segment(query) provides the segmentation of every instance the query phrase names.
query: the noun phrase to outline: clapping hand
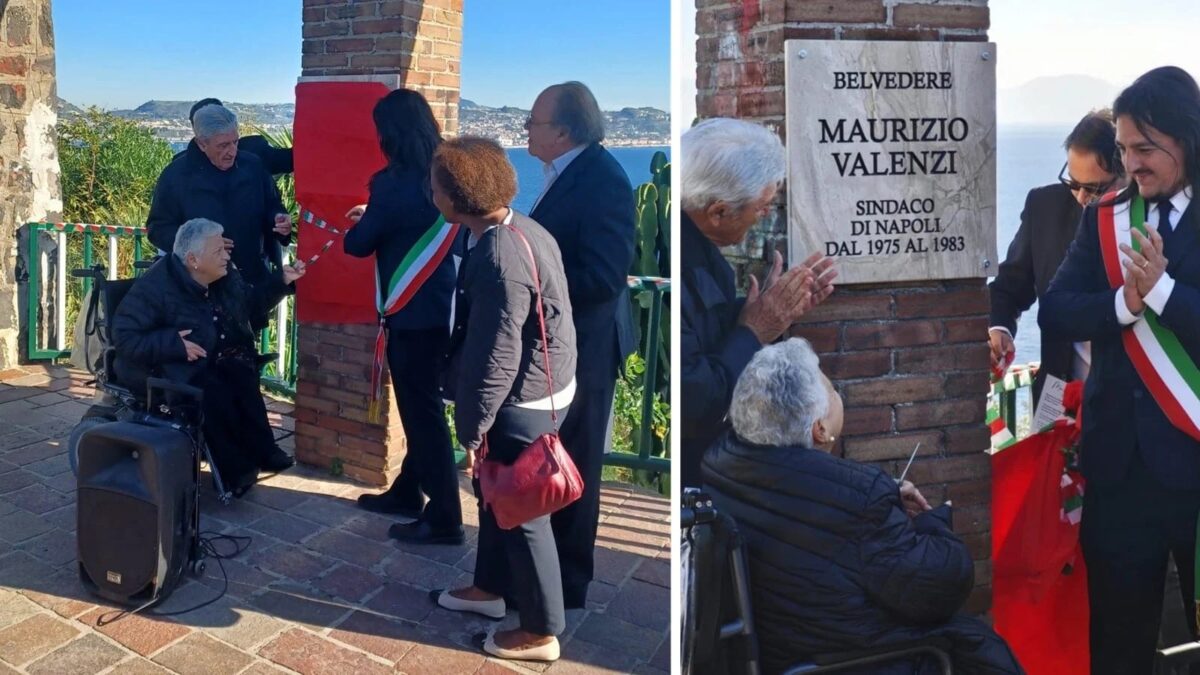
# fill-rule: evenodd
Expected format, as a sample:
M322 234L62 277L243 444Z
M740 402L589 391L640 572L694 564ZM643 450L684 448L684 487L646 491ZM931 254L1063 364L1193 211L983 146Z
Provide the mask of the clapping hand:
M1126 271L1125 278L1125 288L1126 303L1130 310L1136 314L1144 309L1144 299L1165 273L1168 262L1163 252L1163 242L1160 234L1153 227L1147 227L1148 236L1135 229L1130 233L1139 245L1140 251L1134 251L1132 247L1126 244L1120 245L1120 250L1128 256L1123 262ZM1132 294L1136 294L1136 302L1130 302Z
M366 204L361 204L353 207L344 215L352 224L357 224L358 222L365 213L367 206Z
M280 236L290 236L292 229L292 223L289 215L283 213L275 214L273 231Z
M283 279L285 283L290 285L300 278L304 276L306 272L306 266L303 261L297 260L291 265L285 265L282 267Z
M186 337L192 333L192 329L183 330L178 333L185 348L187 356L187 360L191 362L207 356L206 351L199 345L186 339Z

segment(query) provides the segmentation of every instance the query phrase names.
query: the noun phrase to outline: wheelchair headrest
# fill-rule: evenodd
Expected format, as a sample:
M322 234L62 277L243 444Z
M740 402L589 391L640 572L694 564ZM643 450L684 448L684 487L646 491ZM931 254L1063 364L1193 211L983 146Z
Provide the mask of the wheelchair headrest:
M107 344L112 344L111 319L115 314L120 303L132 287L136 279L131 278L106 281L101 285L101 300L103 304L104 326L104 339Z

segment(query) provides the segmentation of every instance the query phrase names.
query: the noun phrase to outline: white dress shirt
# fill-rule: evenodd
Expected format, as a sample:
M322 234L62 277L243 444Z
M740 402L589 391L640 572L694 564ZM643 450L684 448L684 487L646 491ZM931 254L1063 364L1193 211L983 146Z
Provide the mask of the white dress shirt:
M534 210L549 191L551 187L557 179L566 169L568 165L588 147L584 144L575 147L551 161L543 164L544 182L542 190L534 204L530 209L530 214Z

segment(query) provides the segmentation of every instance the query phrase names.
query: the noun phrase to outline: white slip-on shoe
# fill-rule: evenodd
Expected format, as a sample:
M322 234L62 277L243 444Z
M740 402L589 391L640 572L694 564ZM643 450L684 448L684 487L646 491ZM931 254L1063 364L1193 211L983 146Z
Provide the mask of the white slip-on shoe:
M477 601L467 600L455 597L447 590L437 590L430 593L438 606L454 611L471 612L496 620L503 619L506 614L506 606L503 598L485 601Z
M483 644L484 651L496 657L512 660L519 660L549 662L557 661L560 656L560 645L556 637L544 645L515 650L506 649L498 646L494 640L494 634L489 634Z

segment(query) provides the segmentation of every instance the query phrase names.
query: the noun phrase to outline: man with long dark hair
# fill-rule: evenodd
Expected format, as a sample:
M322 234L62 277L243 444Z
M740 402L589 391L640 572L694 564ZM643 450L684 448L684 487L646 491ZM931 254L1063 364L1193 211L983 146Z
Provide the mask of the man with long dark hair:
M449 342L451 301L455 283L453 258L447 254L432 263L432 271L422 284L415 280L410 301L386 316L388 365L408 448L399 473L386 493L361 495L357 503L366 510L415 518L412 523L397 523L390 528L389 536L413 544L463 544L464 536L453 452L439 385ZM430 168L433 155L441 141L440 129L427 101L417 91L398 89L383 97L374 108L373 117L387 166L372 177L368 204L353 208L346 216L356 224L345 234L344 249L347 254L360 257L375 255L381 298L399 297L405 290L399 287L407 276L397 273L411 250L437 240L423 237L441 221L430 191Z
M1092 342L1092 368L1085 387L1082 438L1082 470L1087 481L1081 534L1089 581L1091 661L1093 673L1152 673L1162 609L1168 555L1175 557L1189 628L1197 633L1192 599L1197 517L1200 512L1200 415L1195 362L1200 354L1200 216L1192 201L1200 173L1200 89L1190 75L1176 67L1161 67L1144 74L1118 96L1114 104L1117 144L1132 183L1127 189L1086 208L1078 234L1041 304L1039 326L1070 340Z
M1124 173L1116 148L1114 127L1111 110L1088 112L1077 124L1063 142L1067 157L1057 182L1029 190L1021 216L1021 223L995 278L990 284L990 318L989 339L994 367L1013 352L1018 318L1044 293L1063 259L1078 227L1082 209L1119 184ZM1072 342L1044 332L1041 336L1041 366L1033 386L1034 400L1038 399L1047 376L1052 375L1065 381L1086 379L1090 361L1090 345L1086 342Z

